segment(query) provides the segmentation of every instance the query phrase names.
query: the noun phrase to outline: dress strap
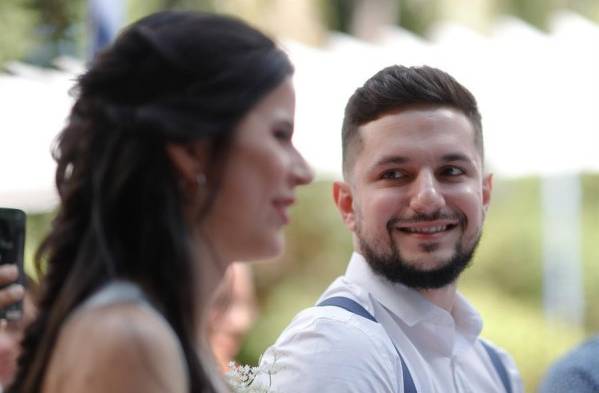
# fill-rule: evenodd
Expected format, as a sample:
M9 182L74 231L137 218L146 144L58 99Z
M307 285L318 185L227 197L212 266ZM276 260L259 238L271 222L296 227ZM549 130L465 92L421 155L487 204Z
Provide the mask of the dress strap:
M117 303L130 302L141 303L149 305L147 298L141 289L135 284L131 282L122 280L108 282L108 283L103 286L84 302L81 306L82 309L93 307L99 307Z

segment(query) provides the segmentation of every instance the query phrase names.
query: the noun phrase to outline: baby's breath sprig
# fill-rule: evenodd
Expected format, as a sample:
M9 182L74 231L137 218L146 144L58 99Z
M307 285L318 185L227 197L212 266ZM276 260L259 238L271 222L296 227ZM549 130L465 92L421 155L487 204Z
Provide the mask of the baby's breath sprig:
M224 376L233 393L277 393L271 389L272 377L279 369L275 367L276 359L276 355L272 363L262 363L259 367L254 367L247 365L240 365L233 362L229 362L229 371L226 372Z

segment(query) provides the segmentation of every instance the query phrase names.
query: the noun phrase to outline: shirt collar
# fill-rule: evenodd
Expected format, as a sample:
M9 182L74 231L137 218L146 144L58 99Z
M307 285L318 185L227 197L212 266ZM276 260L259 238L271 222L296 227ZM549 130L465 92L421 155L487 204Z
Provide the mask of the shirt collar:
M417 291L402 284L391 282L373 271L363 256L354 251L344 276L349 282L357 284L365 289L380 303L409 326L425 323L431 323L445 325L453 325L469 341L475 341L482 330L482 320L480 315L458 291L456 301L451 314L432 303Z

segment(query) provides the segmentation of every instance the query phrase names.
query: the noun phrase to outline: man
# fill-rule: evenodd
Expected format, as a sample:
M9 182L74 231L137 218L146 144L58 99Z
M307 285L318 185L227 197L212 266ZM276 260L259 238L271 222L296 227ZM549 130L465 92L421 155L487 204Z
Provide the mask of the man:
M352 232L354 251L345 275L334 281L315 306L301 312L263 357L263 369L272 362L276 371L272 378L272 390L287 393L329 392L464 393L522 392L523 388L514 363L507 354L479 338L482 327L481 317L456 290L456 280L470 261L479 240L492 189L492 175L485 174L481 118L473 95L445 72L432 68L391 66L380 71L355 92L347 104L342 133L344 181L334 183L333 195L346 227Z

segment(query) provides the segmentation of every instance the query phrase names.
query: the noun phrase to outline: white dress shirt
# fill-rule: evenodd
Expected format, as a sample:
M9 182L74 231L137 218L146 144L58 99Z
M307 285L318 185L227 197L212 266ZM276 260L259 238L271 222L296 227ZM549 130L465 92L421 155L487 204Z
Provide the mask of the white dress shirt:
M403 393L402 367L395 348L398 348L412 376L418 393L505 393L505 389L479 338L482 327L481 317L459 293L451 314L430 302L418 292L400 284L395 284L374 273L361 255L354 252L345 275L336 279L316 303L333 296L345 296L357 301L377 319L377 323L334 306L312 307L299 313L281 335L274 345L267 350L262 359L262 365L274 364L275 373L272 377L271 391L285 393L350 392ZM510 377L513 393L523 393L523 387L514 362L506 352L495 347Z

